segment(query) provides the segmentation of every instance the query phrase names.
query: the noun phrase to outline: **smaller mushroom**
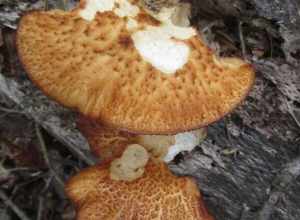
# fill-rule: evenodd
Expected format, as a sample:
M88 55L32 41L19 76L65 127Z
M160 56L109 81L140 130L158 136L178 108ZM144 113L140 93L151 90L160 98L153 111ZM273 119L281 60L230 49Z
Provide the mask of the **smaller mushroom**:
M163 162L155 162L151 160L146 166L144 175L140 178L134 181L117 181L110 178L110 173L108 165L101 165L88 168L69 180L66 186L66 192L76 206L77 210L77 220L99 220L118 219L127 220L132 219L155 220L172 220L176 219L181 220L211 220L213 219L207 211L204 205L196 184L190 177L178 177L172 174Z

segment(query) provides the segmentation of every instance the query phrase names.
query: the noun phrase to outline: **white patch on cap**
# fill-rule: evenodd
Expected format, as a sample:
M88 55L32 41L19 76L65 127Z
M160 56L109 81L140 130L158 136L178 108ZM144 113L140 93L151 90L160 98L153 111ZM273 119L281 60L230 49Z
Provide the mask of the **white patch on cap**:
M136 48L144 59L145 60L150 63L156 68L162 72L166 74L171 74L175 73L178 69L182 68L188 60L189 56L189 52L190 50L188 46L181 42L177 42L173 40L171 40L169 35L165 35L165 33L160 31L162 29L149 29L145 31L139 31L133 34L132 38L134 42Z
M199 135L199 130L195 131L182 133L175 135L175 144L171 146L170 147L167 154L164 159L165 162L169 162L173 160L178 153L185 151L190 151L192 150L200 143L201 139L201 135Z
M136 6L131 4L131 3L126 0L116 0L116 3L118 3L119 7L114 10L115 14L119 16L120 17L133 17L137 16L139 12L140 12L139 7Z
M126 17L126 16L130 17L134 17L138 14L140 10L137 6L133 5L127 0L86 0L86 4L84 9L79 12L80 16L84 19L90 21L92 21L97 13L98 12L102 13L103 12L110 11L114 11L114 13L120 17ZM119 7L115 8L117 2Z
M97 12L101 12L112 11L114 7L115 3L115 0L86 0L86 4L84 9L79 12L81 13L79 13L81 17L89 21L93 20Z
M171 38L182 40L187 39L194 35L195 33L194 29L190 28L177 27L169 24L166 24L159 27L149 27L145 30L136 32L132 36L136 48L140 54L146 61L150 63L156 68L162 72L166 74L173 74L179 69L183 67L188 61L190 52L190 48L183 42L177 41Z
M150 63L156 68L162 72L166 74L173 74L179 69L183 67L188 61L190 52L190 48L184 42L180 42L177 40L186 40L197 34L194 28L188 27L182 27L176 26L172 23L171 18L176 8L163 8L159 14L152 14L155 18L162 22L162 23L159 27L149 26L144 30L136 32L132 36L136 48L140 54L146 61Z

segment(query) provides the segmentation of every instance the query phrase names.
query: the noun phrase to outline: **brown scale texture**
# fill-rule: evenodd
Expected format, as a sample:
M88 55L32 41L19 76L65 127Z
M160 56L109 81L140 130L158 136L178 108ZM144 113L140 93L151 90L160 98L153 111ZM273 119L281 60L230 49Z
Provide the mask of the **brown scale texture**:
M243 100L252 86L254 79L253 69L246 63L229 68L227 64L218 65L214 62L212 53L204 44L198 36L193 37L185 41L191 50L189 61L173 75L164 74L143 59L135 48L130 33L126 28L126 18L120 18L112 12L98 13L94 20L90 22L83 19L78 15L78 10L67 12L57 10L48 12L35 11L23 16L20 22L17 34L17 45L19 56L30 78L47 94L64 105L76 109L87 116L96 119L106 125L137 133L152 134L172 134L194 129L207 125L219 119L229 112ZM143 10L139 15L140 24L139 28L143 28L146 24L157 25ZM226 62L230 64L241 60L233 58Z
M91 150L97 157L101 158L102 163L110 162L116 158L121 157L123 152L127 146L136 142L136 135L126 132L107 127L100 124L87 118L80 116L77 121L77 126L78 128L88 140Z
M144 176L132 182L118 181L111 180L109 176L109 171L106 166L95 166L87 169L81 172L76 176L70 179L66 186L66 191L69 197L77 207L77 219L80 220L170 220L213 220L206 210L196 185L192 179L187 177L176 177L170 172L165 164L151 161L146 165Z

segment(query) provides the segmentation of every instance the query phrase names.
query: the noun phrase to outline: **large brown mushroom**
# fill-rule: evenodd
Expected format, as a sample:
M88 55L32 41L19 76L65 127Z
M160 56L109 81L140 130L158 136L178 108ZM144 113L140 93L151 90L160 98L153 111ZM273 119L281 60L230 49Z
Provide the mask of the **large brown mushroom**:
M83 114L102 123L116 128L144 134L173 134L205 126L219 119L231 111L245 98L254 81L254 72L250 65L237 58L217 58L191 27L179 27L172 24L171 19L172 13L167 10L155 15L151 15L133 1L125 0L87 0L81 2L80 6L72 11L66 12L56 10L47 12L35 11L24 15L20 22L17 34L17 45L19 56L29 76L45 93L65 106L76 109Z

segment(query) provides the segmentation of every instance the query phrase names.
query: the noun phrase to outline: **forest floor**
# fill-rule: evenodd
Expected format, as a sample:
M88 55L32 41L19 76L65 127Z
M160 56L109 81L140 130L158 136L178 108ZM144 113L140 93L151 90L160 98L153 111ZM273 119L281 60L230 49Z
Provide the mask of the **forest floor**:
M300 4L295 0L274 1L270 0L201 0L191 0L193 7L192 21L208 45L221 56L237 56L242 57L252 64L256 71L256 82L246 101L229 116L209 127L207 139L191 153L183 154L168 166L177 174L193 176L197 181L209 210L218 220L300 220L300 39ZM76 114L60 106L43 95L28 79L19 62L15 46L15 37L18 20L24 12L35 9L44 10L54 8L66 10L74 6L76 1L50 0L0 0L0 220L22 219L70 220L75 218L74 208L64 194L64 182L80 170L98 162L89 151L89 147L85 139L75 126Z

